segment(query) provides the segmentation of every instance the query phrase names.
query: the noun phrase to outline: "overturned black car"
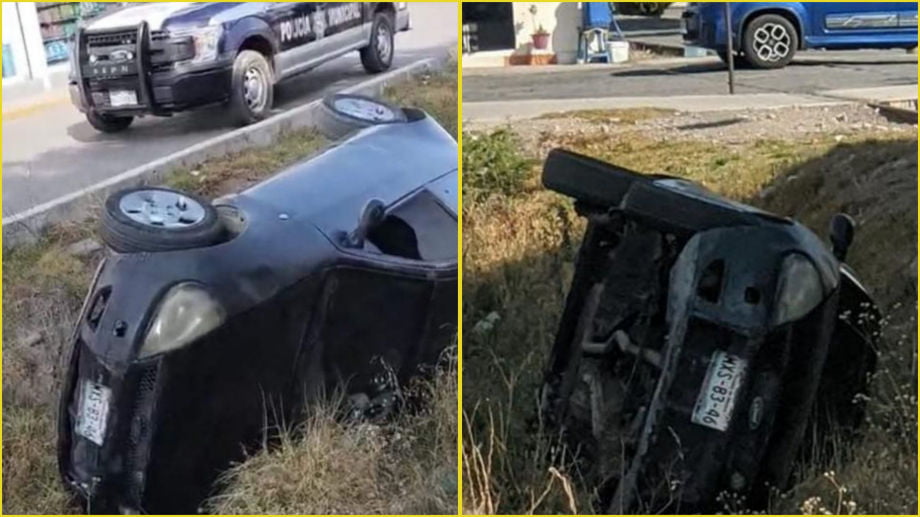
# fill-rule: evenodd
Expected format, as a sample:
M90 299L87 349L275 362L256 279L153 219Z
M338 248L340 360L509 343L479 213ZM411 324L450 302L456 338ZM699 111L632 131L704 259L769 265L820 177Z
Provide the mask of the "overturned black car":
M561 430L573 449L581 472L596 491L598 511L611 514L710 513L721 509L719 498L729 493L742 494L753 507L765 505L770 487L785 488L795 461L829 428L854 431L865 411L857 402L875 366L879 319L877 307L843 260L855 233L852 220L841 214L833 219L830 238L832 250L801 224L719 197L691 182L667 176L647 176L563 150L554 150L544 164L544 185L575 199L578 212L589 220L546 374L542 397L543 413L550 426Z
M242 457L246 446L258 446L270 426L294 421L315 397L339 389L358 405L350 409L379 413L394 403L393 392L424 365L433 364L457 332L457 148L454 139L421 110L395 108L366 98L337 95L322 105L342 130L349 121L361 130L318 154L245 191L213 202L169 189L142 187L116 193L107 200L101 233L109 248L90 288L73 338L73 349L60 406L58 451L61 476L91 513L194 513L209 495L221 470Z

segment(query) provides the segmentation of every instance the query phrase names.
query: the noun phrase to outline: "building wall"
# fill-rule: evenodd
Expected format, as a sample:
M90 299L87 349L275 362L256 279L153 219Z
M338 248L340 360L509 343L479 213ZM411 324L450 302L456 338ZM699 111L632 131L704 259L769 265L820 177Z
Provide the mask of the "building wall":
M40 31L35 2L2 2L2 23L3 45L10 45L17 74L12 78L4 78L3 83L24 79L41 79L45 77L47 70L46 57Z
M581 23L580 2L513 2L513 6L516 43L517 49L530 49L532 45L531 36L541 24L551 34L548 51L556 55L556 61L561 64L575 63L576 59L579 33L578 29ZM531 6L536 6L536 15L530 13Z

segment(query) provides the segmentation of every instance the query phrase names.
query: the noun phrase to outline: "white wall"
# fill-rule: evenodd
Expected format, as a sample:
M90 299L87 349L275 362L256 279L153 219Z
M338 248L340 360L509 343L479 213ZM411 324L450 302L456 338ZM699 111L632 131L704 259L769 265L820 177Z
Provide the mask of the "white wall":
M47 65L43 42L40 31L35 2L2 2L2 21L3 43L11 45L16 69L16 79L30 78L30 65L31 67L31 78L41 79L45 77L47 70ZM25 51L28 50L28 59Z
M575 63L576 59L578 40L578 28L581 23L580 2L513 2L514 23L516 34L516 48L532 48L532 41L531 36L541 24L550 34L550 42L547 50L557 55L557 62L563 64ZM536 6L536 15L530 13L531 6Z
M16 74L15 78L24 77L28 76L27 64L24 47L17 15L17 4L10 2L2 2L2 44L10 46L13 56L13 62ZM6 81L13 79L9 76L3 80Z

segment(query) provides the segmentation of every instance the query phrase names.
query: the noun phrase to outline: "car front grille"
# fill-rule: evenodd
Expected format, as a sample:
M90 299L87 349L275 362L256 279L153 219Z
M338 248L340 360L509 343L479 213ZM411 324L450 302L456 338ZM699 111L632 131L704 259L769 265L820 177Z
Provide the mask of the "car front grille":
M137 375L137 385L132 408L132 413L125 453L128 494L140 508L145 480L144 471L147 463L150 441L152 434L151 420L157 391L157 385L159 374L159 362L143 365Z

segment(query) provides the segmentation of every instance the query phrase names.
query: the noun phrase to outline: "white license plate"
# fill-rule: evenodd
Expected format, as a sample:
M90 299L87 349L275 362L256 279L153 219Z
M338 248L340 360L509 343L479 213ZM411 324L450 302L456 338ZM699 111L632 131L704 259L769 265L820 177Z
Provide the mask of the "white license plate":
M107 387L92 381L84 381L81 393L81 398L76 423L75 432L100 446L103 444L111 395L111 390Z
M746 361L736 356L728 354L723 351L716 351L713 355L694 408L691 420L697 424L721 431L727 430L730 424L737 394L742 383L747 367Z
M137 105L137 98L136 91L132 90L109 90L110 105L113 107L130 106Z

